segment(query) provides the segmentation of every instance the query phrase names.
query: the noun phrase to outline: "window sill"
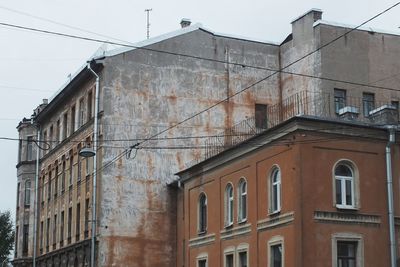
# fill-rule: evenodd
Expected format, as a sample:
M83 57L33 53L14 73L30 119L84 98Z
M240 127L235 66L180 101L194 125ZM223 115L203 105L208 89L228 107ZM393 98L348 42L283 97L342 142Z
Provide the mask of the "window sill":
M224 225L225 230L226 229L234 227L233 226L233 222L231 222L229 223Z
M281 210L278 210L274 211L270 211L268 214L268 216L276 216L280 214L281 212Z
M239 221L238 219L238 224L241 225L239 224L243 224L247 222L247 218L241 220Z
M335 207L339 210L354 211L358 211L359 209L358 207L352 206L336 205Z
M205 231L198 231L198 235L201 235L199 236L204 235L207 233L207 230L203 230Z

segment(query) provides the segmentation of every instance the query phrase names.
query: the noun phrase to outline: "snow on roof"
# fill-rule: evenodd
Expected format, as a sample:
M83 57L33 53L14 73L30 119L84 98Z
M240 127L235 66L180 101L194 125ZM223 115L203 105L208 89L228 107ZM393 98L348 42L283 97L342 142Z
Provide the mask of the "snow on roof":
M323 10L322 9L314 8L311 9L297 17L291 21L291 24L303 17L310 13L314 11L315 12L321 12L322 14Z
M319 25L326 25L338 27L353 29L353 28L357 27L356 25L352 25L334 22L322 20L317 20L313 25L313 27L315 27ZM358 30L372 32L377 33L393 35L400 36L400 31L392 31L384 30L368 27L363 26L356 29Z

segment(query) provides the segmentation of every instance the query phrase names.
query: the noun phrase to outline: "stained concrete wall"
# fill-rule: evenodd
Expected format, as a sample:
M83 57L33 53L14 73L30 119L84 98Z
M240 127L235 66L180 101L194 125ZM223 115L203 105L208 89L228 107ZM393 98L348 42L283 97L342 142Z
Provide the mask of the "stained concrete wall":
M104 140L145 138L157 133L227 97L271 73L272 72L212 62L140 50L136 50L106 59L103 74L104 81L102 85L104 104ZM175 266L176 211L175 196L168 191L167 184L174 179L174 173L184 168L186 163L199 156L201 152L197 148L183 150L169 149L161 149L170 146L200 146L204 142L200 139L191 139L179 140L171 139L160 141L151 141L143 143L143 147L163 147L159 149L140 149L130 155L135 159L122 158L103 170L99 184L100 189L99 200L100 223L99 230L100 259L99 266ZM216 36L202 30L192 32L154 44L150 48L181 53L220 60L226 60L276 69L279 63L277 46ZM219 133L237 122L254 115L254 103L274 104L279 100L278 79L274 77L205 113L157 137L176 137L209 135ZM128 146L138 142L133 140L129 142L116 142L103 147L103 164L112 161L122 150L111 146Z

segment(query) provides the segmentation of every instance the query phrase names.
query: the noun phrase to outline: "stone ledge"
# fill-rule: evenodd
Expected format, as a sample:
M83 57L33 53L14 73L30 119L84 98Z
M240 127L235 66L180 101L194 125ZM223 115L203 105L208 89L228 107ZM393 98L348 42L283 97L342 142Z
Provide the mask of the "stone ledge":
M194 238L189 240L189 247L197 247L207 245L214 242L216 238L215 239L215 234L211 234L203 236Z
M267 219L259 221L257 225L257 230L259 231L281 226L285 225L294 221L294 212L290 212L286 213L273 216Z
M336 212L320 211L315 211L314 214L314 219L317 221L321 222L336 223L357 224L372 225L379 226L381 222L381 216L377 215L365 214L360 214Z
M250 233L251 231L251 224L245 224L234 228L226 229L221 230L220 235L221 233L221 240L233 238L237 236L239 236Z

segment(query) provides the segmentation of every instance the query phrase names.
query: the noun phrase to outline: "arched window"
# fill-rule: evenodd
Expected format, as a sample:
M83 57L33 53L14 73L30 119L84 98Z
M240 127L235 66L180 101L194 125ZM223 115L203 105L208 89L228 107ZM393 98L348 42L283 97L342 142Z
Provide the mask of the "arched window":
M271 173L270 182L270 212L272 213L277 212L281 210L281 173L279 168L275 167Z
M355 208L355 179L354 170L350 163L345 162L341 162L337 164L334 170L335 184L335 189L336 207L341 208Z
M28 180L26 180L25 185L25 191L24 204L25 206L29 206L30 205L31 197L31 182L28 178Z
M229 226L233 224L233 212L234 198L233 187L231 183L230 183L226 186L225 193L225 226Z
M238 202L239 200L238 207L238 221L241 222L245 221L247 218L247 183L245 179L243 178L242 178L239 183L238 190Z
M201 193L199 197L198 204L198 232L201 233L205 233L207 229L207 198L205 194L206 193Z

